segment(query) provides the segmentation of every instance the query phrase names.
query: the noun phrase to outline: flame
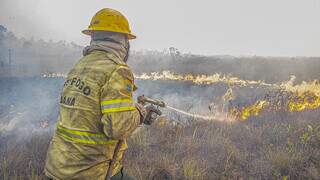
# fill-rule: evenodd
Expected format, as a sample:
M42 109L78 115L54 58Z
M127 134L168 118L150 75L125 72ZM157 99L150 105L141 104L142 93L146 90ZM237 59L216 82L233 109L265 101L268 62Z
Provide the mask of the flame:
M161 72L143 73L140 75L135 75L135 78L143 80L161 80L178 81L182 81L191 82L197 84L208 84L225 83L231 85L246 86L250 86L255 85L273 87L278 87L274 84L270 84L263 82L265 81L244 80L240 79L237 77L233 77L229 75L223 75L219 73L217 73L210 75L197 75L187 74L183 75L179 74L169 71L163 71Z
M65 78L68 76L66 74L59 72L52 73L46 72L47 73L43 73L41 76L41 77L46 78Z
M295 76L291 76L291 79L286 83L282 83L280 86L284 91L292 93L290 94L292 95L288 97L287 109L291 112L298 112L306 110L312 110L316 109L320 107L320 82L319 80L309 81L311 82L302 81L302 83L295 85L294 86L294 82L296 78Z
M284 83L281 83L279 87L284 90L286 91L293 92L300 94L300 95L305 93L307 92L311 92L315 94L316 96L320 96L320 81L318 80L314 80L309 82L303 81L300 84L294 85L294 82L296 78L295 76L291 76L290 80Z
M296 99L289 101L288 106L288 110L291 112L298 112L306 110L314 110L320 107L320 97L314 94L313 94L306 93L301 95L297 97L296 98Z
M260 100L253 104L248 106L246 106L240 109L235 108L231 108L229 112L241 120L245 120L253 116L258 116L264 110L277 111L298 112L309 110L314 110L319 108L320 106L320 97L315 94L311 92L305 92L301 94L299 93L290 93L289 91L289 96L286 97L286 99L280 99L282 98Z
M235 98L235 96L231 87L229 87L225 94L222 96L223 101L226 101L224 102L229 101L236 99Z
M245 120L252 116L258 116L261 112L261 111L269 106L269 102L264 100L260 100L258 101L252 105L244 107L241 109L240 110L235 108L231 108L229 112L241 120Z

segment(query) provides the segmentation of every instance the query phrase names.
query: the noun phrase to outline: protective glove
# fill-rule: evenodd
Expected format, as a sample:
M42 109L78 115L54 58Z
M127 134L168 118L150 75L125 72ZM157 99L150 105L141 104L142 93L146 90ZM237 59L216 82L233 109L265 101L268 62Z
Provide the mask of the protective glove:
M145 124L147 125L151 125L157 118L159 116L163 113L153 105L149 105L145 107L142 105L138 103L136 103L136 107L138 110L140 114L140 122Z
M145 118L143 122L143 123L147 125L151 125L157 118L159 116L163 113L157 108L154 105L150 104L152 105L148 105L146 108L147 113Z
M141 104L139 103L135 103L135 106L138 111L139 111L140 117L140 123L141 125L144 121L144 120L147 115L147 111L145 107Z

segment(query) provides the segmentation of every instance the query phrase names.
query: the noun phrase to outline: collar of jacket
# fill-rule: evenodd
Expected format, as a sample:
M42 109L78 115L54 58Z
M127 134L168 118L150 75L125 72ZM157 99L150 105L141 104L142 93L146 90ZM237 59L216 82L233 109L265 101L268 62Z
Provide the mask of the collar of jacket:
M114 55L123 61L123 62L125 65L124 59L126 55L127 51L126 53L127 50L119 43L108 41L101 41L97 40L95 41L91 41L90 45L84 48L83 53L84 57L85 56L89 54L93 51L96 50L108 52Z

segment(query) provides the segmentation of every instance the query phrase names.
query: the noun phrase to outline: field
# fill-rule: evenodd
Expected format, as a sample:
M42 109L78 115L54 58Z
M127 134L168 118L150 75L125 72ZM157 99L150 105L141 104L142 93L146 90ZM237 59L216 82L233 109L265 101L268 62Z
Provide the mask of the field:
M311 101L306 101L303 95L297 96L295 100L313 105L308 105L302 110L286 108L295 92L284 93L276 89L270 89L260 84L246 85L232 84L218 80L213 83L197 84L191 81L173 80L151 80L137 80L138 90L136 94L142 94L163 100L172 106L186 111L215 118L204 120L195 116L187 116L163 108L164 116L151 126L140 126L129 141L129 148L125 156L124 166L126 170L139 179L197 179L320 179L320 110L317 105L317 96L311 96ZM59 93L63 83L63 78L53 77L49 78L38 77L36 78L1 78L0 101L0 179L41 179L43 175L43 166L47 149L59 111L58 105ZM257 101L268 100L269 106L254 106ZM249 116L242 118L241 113L249 112ZM246 107L253 107L258 109L245 111ZM312 93L317 93L316 88L311 88ZM234 115L231 110L238 110ZM232 96L228 94L232 88ZM280 100L286 102L279 105ZM302 96L304 101L298 99Z

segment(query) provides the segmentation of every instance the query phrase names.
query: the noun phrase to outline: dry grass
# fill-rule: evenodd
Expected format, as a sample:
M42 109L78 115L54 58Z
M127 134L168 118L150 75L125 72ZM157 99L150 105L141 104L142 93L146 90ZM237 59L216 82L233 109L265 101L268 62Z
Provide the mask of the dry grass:
M202 122L192 121L188 124L173 125L169 123L156 123L149 127L141 128L129 141L129 146L124 163L126 170L139 179L151 179L165 173L168 179L246 179L278 179L282 178L293 179L320 179L320 132L319 111L282 115L269 113L244 122L228 124L221 122ZM31 138L19 139L15 136L2 136L0 152L1 158L0 179L41 179L45 156L50 138L50 133L34 134Z
M318 118L307 120L309 121L298 120L302 117L309 117L305 114L295 114L285 118L291 118L284 121L265 118L261 118L252 119L247 122L229 124L216 122L196 122L184 125L171 126L171 125L155 125L143 130L134 136L130 141L131 147L127 153L127 157L125 161L126 168L133 174L140 179L151 179L153 175L164 169L172 174L175 179L277 179L286 177L290 179L318 179L320 171L320 128L320 124Z

